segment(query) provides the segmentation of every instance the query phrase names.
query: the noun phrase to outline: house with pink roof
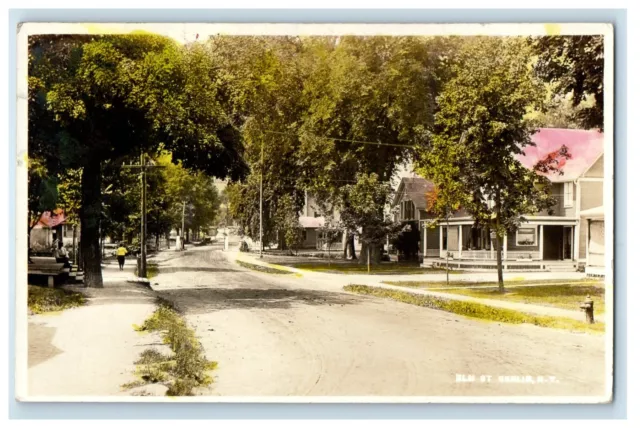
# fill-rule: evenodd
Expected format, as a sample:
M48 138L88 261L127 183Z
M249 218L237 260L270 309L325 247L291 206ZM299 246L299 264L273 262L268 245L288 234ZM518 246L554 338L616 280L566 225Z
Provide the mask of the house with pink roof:
M576 270L582 264L589 271L599 271L604 255L587 250L600 247L598 243L592 244L594 232L603 228L604 217L597 217L603 206L604 154L604 136L599 131L543 128L531 136L535 145L525 147L524 153L516 158L525 166L531 168L540 160L555 152L565 145L571 157L561 164L562 174L547 174L551 184L551 192L557 203L550 209L532 216L525 216L526 220L517 231L508 233L502 244L505 270L520 270L567 271ZM435 225L436 233L430 230L435 226L427 219L421 221L423 248L432 248L435 243L427 241L437 239L437 252L423 251L423 266L443 266L448 258L449 266L458 269L495 269L496 254L490 230L475 228L473 218L462 210L453 214L448 223L440 222Z

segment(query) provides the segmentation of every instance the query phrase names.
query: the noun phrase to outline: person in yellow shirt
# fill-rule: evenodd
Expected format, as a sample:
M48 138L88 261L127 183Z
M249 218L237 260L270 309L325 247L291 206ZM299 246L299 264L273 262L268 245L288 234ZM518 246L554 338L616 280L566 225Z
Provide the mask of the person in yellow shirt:
M116 254L120 270L122 271L124 267L125 259L126 253L127 255L127 250L121 242L120 247L116 250Z

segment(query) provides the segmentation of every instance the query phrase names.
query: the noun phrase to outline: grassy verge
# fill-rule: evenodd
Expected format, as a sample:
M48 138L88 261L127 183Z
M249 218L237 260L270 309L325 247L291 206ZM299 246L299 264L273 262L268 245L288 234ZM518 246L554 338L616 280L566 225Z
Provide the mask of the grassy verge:
M245 262L241 261L236 261L237 264L243 267L257 271L273 274L291 274L294 273L283 269L276 269L272 268Z
M83 305L86 301L86 297L82 293L61 289L47 288L38 286L28 285L28 308L32 313L36 314L59 311Z
M209 361L205 357L202 346L195 336L195 332L189 327L184 319L167 301L161 300L158 309L140 326L135 326L137 331L156 331L161 332L164 344L169 345L173 355L165 355L155 350L145 350L136 363L139 380L122 386L127 389L150 383L162 383L168 387L167 396L188 396L194 394L194 388L210 385L213 381L212 377L207 373L217 367L217 362Z
M603 314L605 309L604 302L604 288L586 283L579 283L573 284L569 283L560 285L548 285L517 287L506 289L506 293L499 293L495 288L471 289L446 289L447 293L466 295L472 297L493 299L548 306L572 310L578 310L581 303L583 303L587 295L591 296L594 303L595 314Z
M347 274L368 274L368 269L366 264L350 263L336 263L295 263L290 266L300 269L326 273ZM423 268L419 266L393 263L384 263L377 265L371 265L371 274L394 275L398 275L405 274L409 275L426 274L443 274L447 271L443 269L431 268ZM449 271L454 274L461 273L457 271Z
M497 287L497 281L486 281L482 282L464 281L449 281L449 284L445 281L383 281L384 284L399 286L421 288L463 287L492 286ZM555 279L545 280L527 280L523 279L507 280L504 281L505 286L542 285L548 284L559 285L585 285L603 288L603 283L598 280L579 279L575 280L559 280Z
M158 265L154 263L148 263L147 268L147 278L150 279L155 277L158 275L159 271Z
M466 302L410 293L382 288L359 285L349 285L344 287L345 291L361 294L391 299L401 302L434 309L442 310L464 316L491 321L515 324L531 324L543 327L557 328L592 333L604 333L604 323L588 324L574 319L546 316L532 315L513 310L498 308L472 302Z

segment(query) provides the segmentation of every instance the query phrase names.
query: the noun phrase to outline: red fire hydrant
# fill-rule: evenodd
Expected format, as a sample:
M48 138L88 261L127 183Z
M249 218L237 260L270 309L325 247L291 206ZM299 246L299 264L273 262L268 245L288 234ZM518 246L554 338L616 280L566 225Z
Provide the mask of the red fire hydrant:
M585 300L580 306L581 309L585 312L586 318L586 322L589 323L593 324L594 322L594 303L589 294L586 298Z

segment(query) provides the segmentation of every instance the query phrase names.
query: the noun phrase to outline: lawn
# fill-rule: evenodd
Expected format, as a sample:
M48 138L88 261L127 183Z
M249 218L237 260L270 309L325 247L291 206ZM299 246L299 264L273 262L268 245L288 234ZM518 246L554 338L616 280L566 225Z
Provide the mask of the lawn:
M318 272L342 274L365 274L369 272L366 264L350 263L339 262L330 264L325 262L323 263L296 263L289 265L295 268ZM415 264L389 263L384 263L377 265L371 265L371 274L393 275L410 274L443 274L446 272L444 269L426 268L421 267ZM450 273L460 273L455 271L450 271Z
M39 286L28 285L28 307L31 312L36 314L61 311L65 309L81 306L86 302L86 298L82 293L61 289L47 288Z
M361 285L349 285L344 287L345 291L395 300L400 302L449 312L468 317L490 321L514 324L531 324L543 327L557 328L599 334L604 332L604 324L600 322L590 324L569 318L533 315L509 309L498 308L474 302L466 302L425 295L419 295L412 293L384 288Z
M447 293L458 294L474 297L493 299L549 306L572 310L579 310L579 306L588 294L594 302L594 310L595 314L603 314L605 309L604 298L604 287L587 282L583 283L569 283L557 285L524 286L507 288L504 294L499 293L495 288L462 288L442 290Z
M493 286L497 287L497 281L478 282L470 281L454 281L445 282L447 281L383 281L385 284L398 286L418 288L436 288L459 287L473 287L484 286L486 287ZM602 281L598 280L579 279L573 280L560 280L556 279L538 280L521 280L504 280L505 286L541 285L547 284L552 285L560 284L565 285L586 285L596 287L603 287Z

